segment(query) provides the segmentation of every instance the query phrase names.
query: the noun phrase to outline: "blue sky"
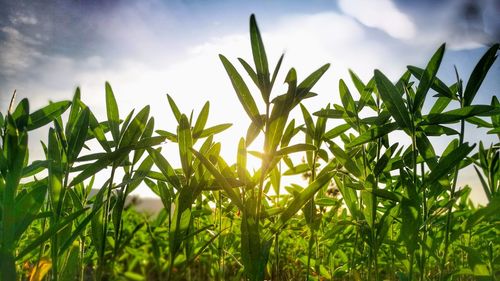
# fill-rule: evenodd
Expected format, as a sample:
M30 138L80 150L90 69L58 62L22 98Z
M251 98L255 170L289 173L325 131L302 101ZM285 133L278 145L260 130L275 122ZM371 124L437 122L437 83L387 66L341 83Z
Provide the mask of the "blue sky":
M37 108L52 100L70 99L77 85L82 88L82 96L101 119L105 119L104 102L104 82L109 81L115 91L122 115L135 108L150 104L159 129L173 130L175 125L164 95L171 94L184 112L199 111L206 100L211 102L211 124L233 122L234 126L219 139L223 141L223 154L233 157L238 138L245 135L248 121L237 100L217 55L221 52L234 62L238 56L250 60L248 25L249 14L255 13L261 30L271 65L275 63L281 53L285 52L284 70L292 66L296 68L300 79L324 63L331 63L332 67L314 89L320 96L306 102L312 112L332 102L339 103L337 88L339 78L348 79L347 69L351 68L365 80L369 79L376 67L395 80L409 64L422 67L442 42L447 42L447 51L439 75L447 83L454 82L454 64L465 81L488 44L500 41L500 1L491 0L403 1L399 0L229 1L161 1L157 0L89 1L12 1L0 0L0 108L5 111L12 92L16 88L20 98L29 97L32 108ZM476 99L475 103L488 103L499 88L500 63L496 62ZM33 158L42 157L36 136L31 138ZM491 142L493 138L483 136L484 131L474 131L469 141L480 139ZM470 170L463 177L463 183L478 184ZM448 140L435 140L438 147L443 147ZM474 193L474 198L483 198L480 191ZM35 134L46 135L42 129ZM279 75L278 82L285 78Z

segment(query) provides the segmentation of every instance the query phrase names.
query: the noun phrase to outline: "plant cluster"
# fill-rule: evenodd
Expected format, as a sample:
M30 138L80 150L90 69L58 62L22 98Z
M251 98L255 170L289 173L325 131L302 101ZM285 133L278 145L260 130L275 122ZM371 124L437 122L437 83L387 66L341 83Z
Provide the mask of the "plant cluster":
M220 156L221 144L213 137L232 125L224 124L207 127L210 104L206 103L197 116L182 113L169 95L168 102L177 124L175 131L158 130L147 106L122 118L110 84L105 87L107 120L99 121L81 98L78 88L72 100L56 102L31 113L28 100L24 99L0 116L0 280L361 280L497 280L500 274L500 143L484 146L465 142L467 122L486 129L500 138L500 105L496 96L487 104L474 104L474 98L496 57L500 45L494 44L481 58L465 84L457 73L457 82L449 86L436 76L445 51L445 44L438 49L424 68L411 66L394 84L378 69L366 84L351 70L352 89L341 79L339 83L340 104L329 105L311 114L301 101L317 95L310 91L330 66L324 65L299 82L295 69L291 68L284 79L288 90L277 96L273 90L283 59L283 54L271 70L254 15L250 19L250 35L254 66L239 58L239 62L259 91L265 112L261 112L246 82L231 62L221 54L220 59L250 122L246 137L240 139L235 163L230 164ZM129 195L142 183L159 196L164 207L156 217L147 217L135 212ZM472 165L476 171L488 200L485 207L475 206L468 198L471 188L457 186L460 170ZM49 124L47 140L41 142L46 160L29 161L28 136L31 131ZM176 142L181 165L175 169L161 150L163 142ZM439 154L430 140L446 135L451 141ZM303 175L308 184L284 184L282 177ZM260 168L250 171L247 166L248 155L261 159ZM407 137L410 145L395 143L391 134L398 131ZM263 147L257 151L250 150L250 145L259 135L263 136ZM99 172L109 176L100 186L95 186L94 179ZM291 118L292 112L301 110L303 123ZM427 111L423 104L435 93L432 107ZM338 119L336 127L328 124L330 119ZM293 155L304 155L300 163Z

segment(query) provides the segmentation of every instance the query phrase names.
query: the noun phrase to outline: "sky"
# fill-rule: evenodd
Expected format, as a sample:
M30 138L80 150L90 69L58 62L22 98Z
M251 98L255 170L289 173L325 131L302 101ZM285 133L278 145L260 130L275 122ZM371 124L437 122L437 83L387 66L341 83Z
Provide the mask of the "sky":
M223 54L236 64L236 58L241 57L251 62L248 23L250 14L255 13L262 34L270 65L274 65L282 52L286 54L274 95L286 88L281 82L289 67L295 67L300 80L325 63L331 63L331 67L313 90L320 95L304 103L313 112L330 103L339 103L338 82L340 78L349 80L348 69L353 69L366 83L373 74L373 69L380 69L394 81L405 71L407 64L423 67L443 41L447 43L447 50L438 76L448 84L455 82L454 65L465 82L475 64L490 44L500 41L500 0L480 0L407 1L399 0L324 0L302 1L295 0L227 1L94 0L18 1L0 0L0 110L5 113L13 91L17 90L19 100L28 97L32 109L40 108L49 102L71 98L76 87L81 87L83 99L96 114L99 120L105 120L104 82L109 81L113 87L122 117L134 108L138 110L149 104L158 129L174 131L176 125L167 103L166 94L172 95L182 111L188 113L193 109L198 112L207 100L212 104L209 125L230 122L234 125L216 139L223 142L223 154L230 163L234 156L239 138L245 135L249 121L241 107L217 54ZM489 103L500 87L500 63L496 61L476 98L474 103ZM461 183L473 185L473 197L476 202L484 202L485 198L472 169L462 172ZM46 138L46 129L39 129L30 137L31 159L39 159L43 155L38 140ZM499 141L469 125L469 141ZM432 139L438 150L444 148L450 139ZM293 115L298 121L302 122L300 115Z

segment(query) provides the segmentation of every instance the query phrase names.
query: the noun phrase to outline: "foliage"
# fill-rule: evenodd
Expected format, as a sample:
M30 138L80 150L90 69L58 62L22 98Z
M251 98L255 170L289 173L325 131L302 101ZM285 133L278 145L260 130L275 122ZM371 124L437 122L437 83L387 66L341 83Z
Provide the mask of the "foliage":
M105 84L107 120L99 121L81 98L78 88L72 100L53 103L31 113L28 100L23 98L14 108L14 96L7 112L0 114L0 280L303 280L496 280L499 276L500 143L475 145L466 142L466 123L472 124L500 137L500 105L495 95L490 104L475 104L474 99L498 52L498 44L492 46L477 63L465 86L457 72L457 82L448 86L436 76L446 48L443 43L424 68L412 66L394 83L378 69L366 84L351 70L350 75L354 88L350 89L344 79L339 82L340 104L333 104L311 113L301 102L316 95L311 90L329 68L329 64L320 67L300 82L293 67L286 74L287 93L276 96L273 90L284 56L271 69L254 15L250 19L250 38L254 66L238 58L246 73L259 91L253 94L237 68L222 54L219 58L250 121L246 137L240 139L234 164L230 164L220 156L221 144L215 140L217 134L229 128L231 123L207 127L210 105L207 101L196 117L182 112L171 97L167 96L176 126L175 131L157 129L147 106L122 118L111 85ZM164 207L156 216L148 217L135 211L135 199L129 195L141 184L150 188L160 199ZM459 173L468 166L473 166L488 200L487 206L476 206L468 198L472 188L457 186ZM46 160L29 161L28 137L31 131L49 125L47 140L41 143ZM181 167L172 167L171 158L163 153L161 147L166 141L177 144ZM431 139L444 136L451 140L442 153L433 145ZM260 168L250 171L247 166L249 154L261 160ZM261 150L253 152L251 144L261 134L264 140ZM394 141L396 133L409 139L406 146ZM94 185L97 174L107 178L99 188ZM303 123L291 118L296 111L302 113ZM291 176L295 183L284 184L283 177Z

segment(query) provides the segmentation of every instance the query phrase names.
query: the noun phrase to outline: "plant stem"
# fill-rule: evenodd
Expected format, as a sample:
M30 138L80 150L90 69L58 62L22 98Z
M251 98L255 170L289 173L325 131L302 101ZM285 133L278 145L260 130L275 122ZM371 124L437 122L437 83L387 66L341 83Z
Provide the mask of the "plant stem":
M451 222L451 214L454 203L454 200L456 189L460 167L460 161L456 167L454 174L452 187L449 200L450 200L447 211L446 220L445 241L444 252L441 263L441 267L440 280L443 281L445 272L444 273L447 257L448 255L450 230ZM459 146L463 144L464 138L465 122L462 118L460 125ZM461 100L461 107L463 107L463 103Z
M307 267L306 276L306 280L309 280L310 266L310 261L312 253L312 249L314 245L315 241L314 239L315 235L314 225L315 221L315 211L314 196L310 201L310 207L311 223L310 227L311 235L309 240L308 253ZM313 160L311 170L311 176L309 180L309 184L310 183L314 182L316 174L315 168L317 160L317 151L314 151L313 156ZM317 264L317 259L316 262Z
M425 277L426 252L425 246L426 246L428 228L427 230L427 195L425 186L422 186L423 206L423 236L421 246L421 261L420 276L420 280L423 281ZM422 164L421 162L421 170L422 182L424 182L425 171L423 162Z
M98 263L99 261L98 270L98 279L102 279L103 278L104 262L104 258L106 246L106 239L107 235L108 225L110 206L110 200L113 183L116 168L116 164L113 164L109 181L108 186L107 194L106 197L105 208L103 216L104 223L103 224L102 242L101 249L99 249L99 258Z

